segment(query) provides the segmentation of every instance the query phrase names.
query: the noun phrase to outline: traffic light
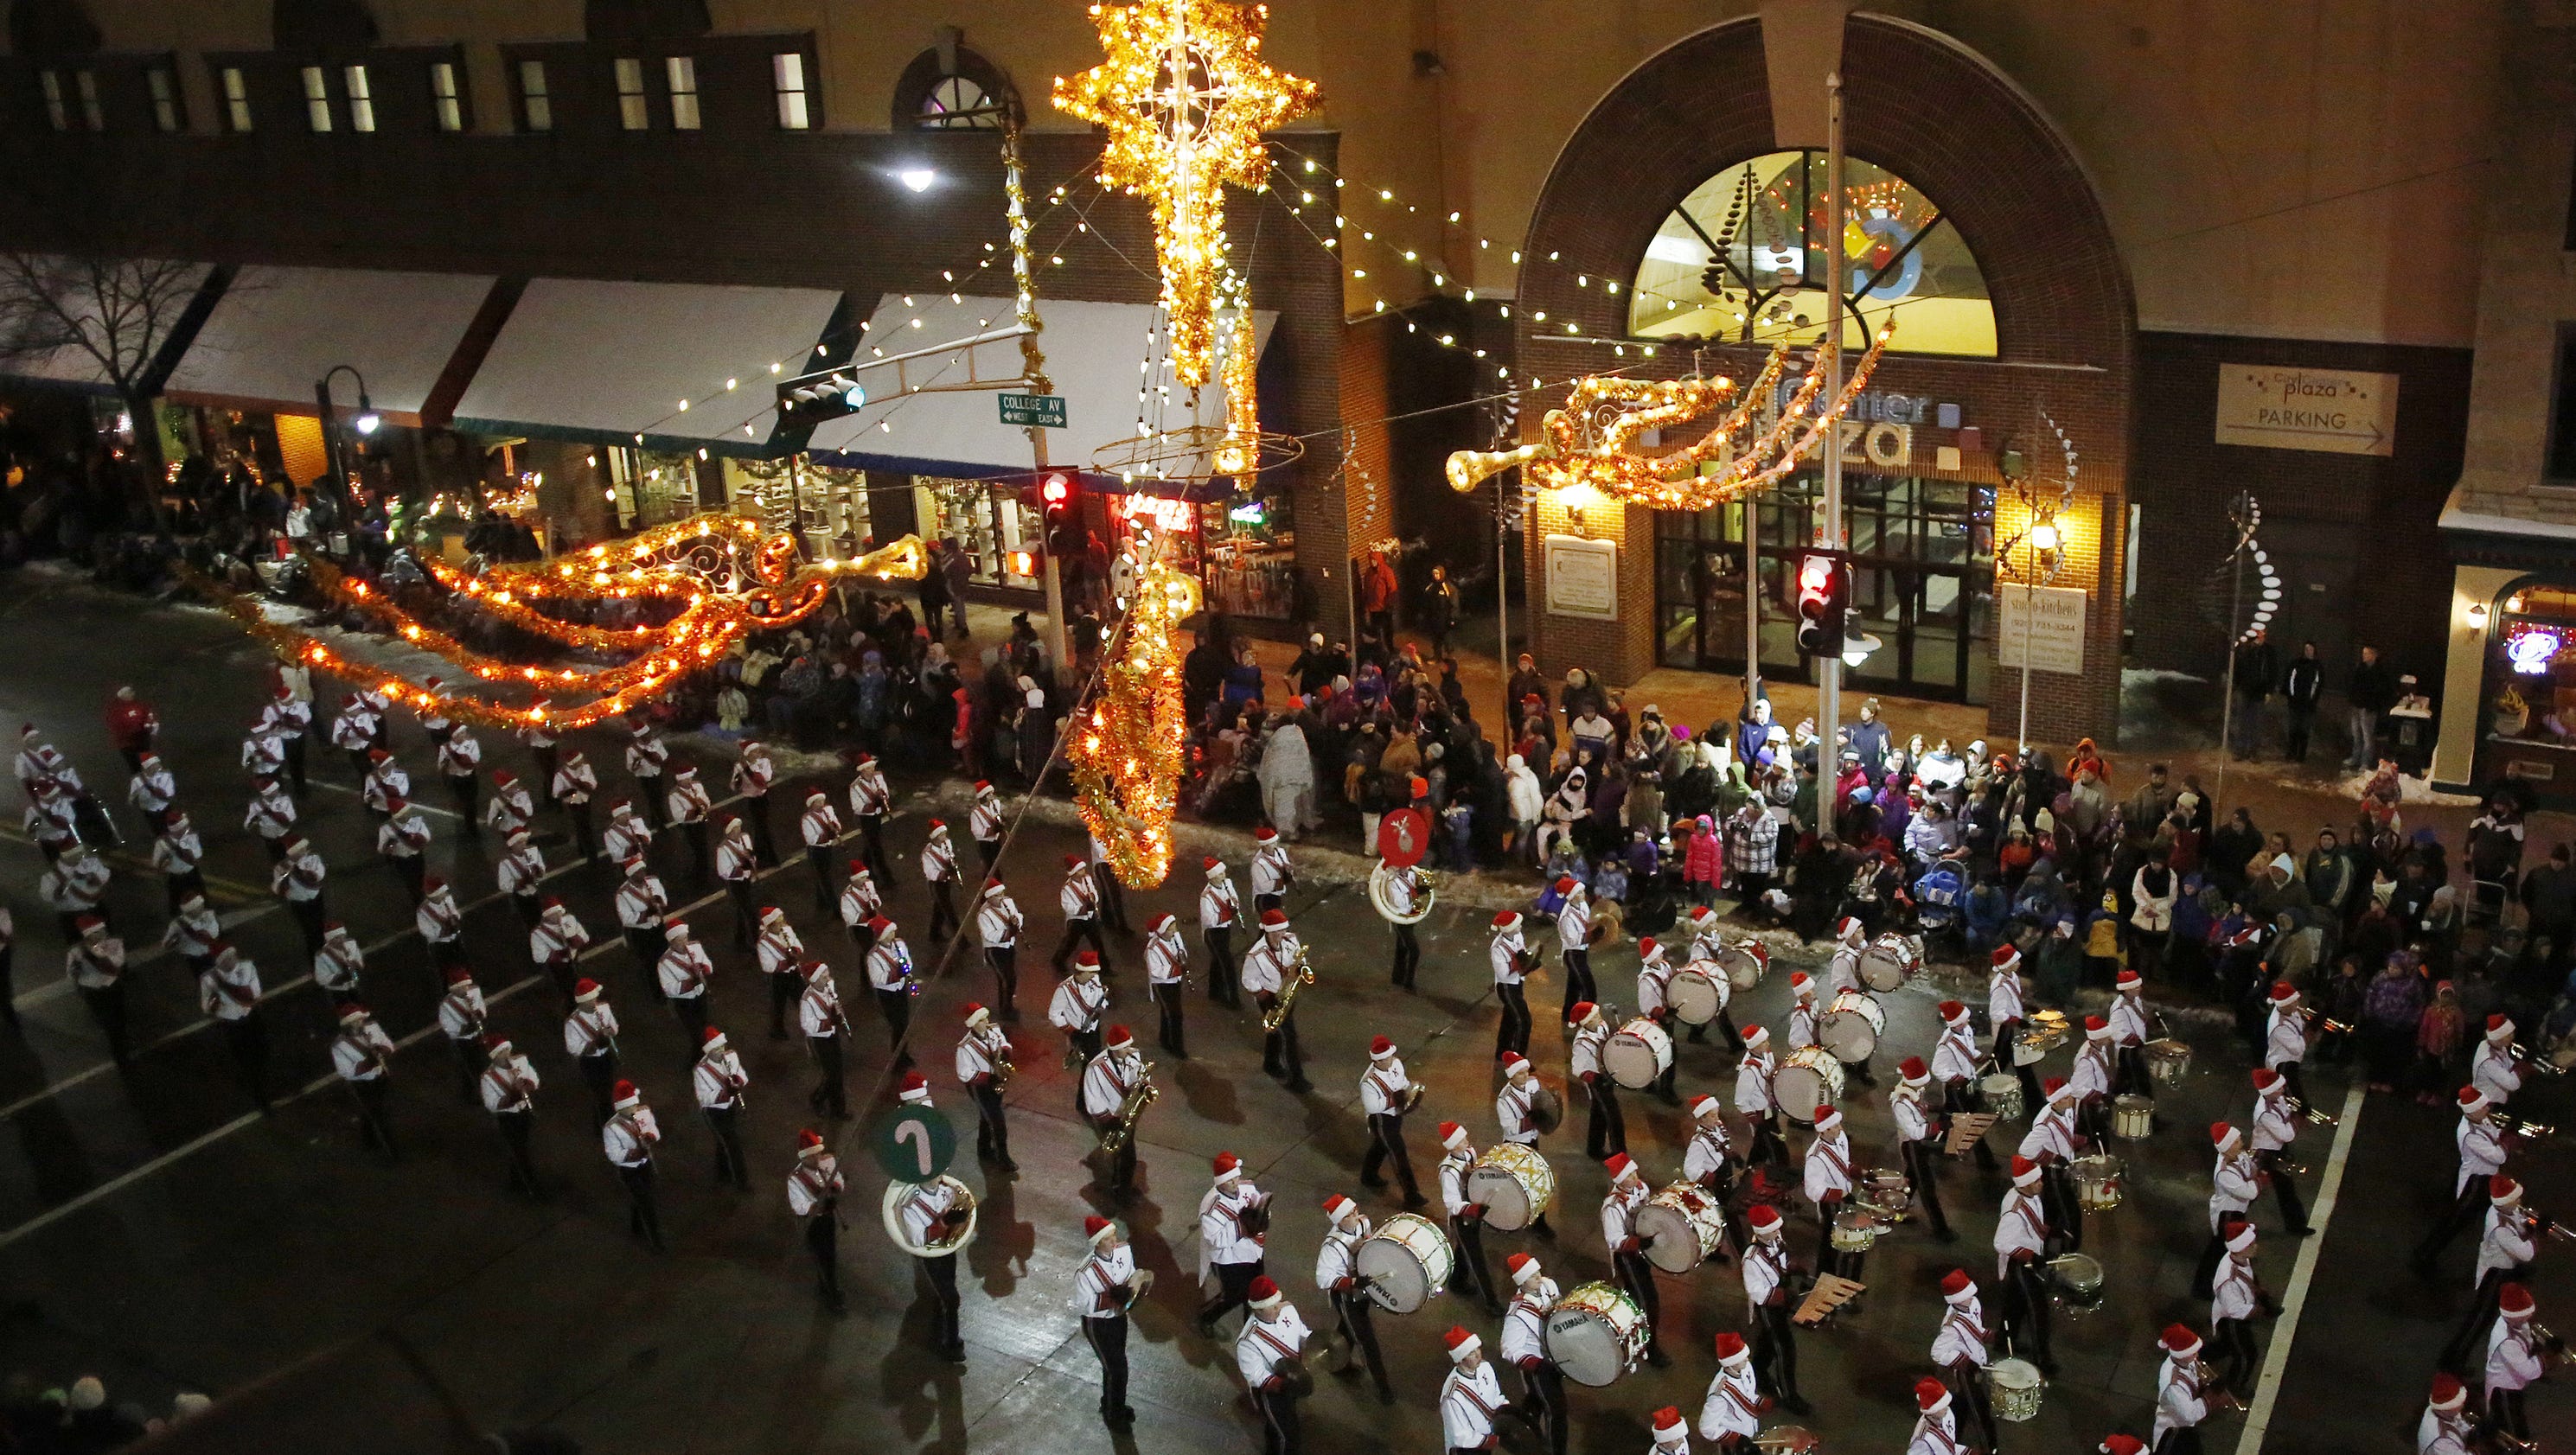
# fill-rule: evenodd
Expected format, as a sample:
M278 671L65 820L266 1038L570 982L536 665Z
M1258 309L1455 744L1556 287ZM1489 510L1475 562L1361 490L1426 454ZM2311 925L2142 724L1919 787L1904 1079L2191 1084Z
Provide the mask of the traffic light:
M1817 551L1803 555L1798 566L1797 645L1802 654L1819 657L1839 657L1843 653L1851 601L1851 582L1848 568L1834 553Z
M777 386L777 410L782 428L804 428L858 412L868 403L864 385L848 369L821 371L780 382Z
M1083 543L1075 503L1075 487L1071 478L1063 473L1050 473L1041 481L1040 492L1044 529L1043 537L1047 550L1060 559L1078 556Z

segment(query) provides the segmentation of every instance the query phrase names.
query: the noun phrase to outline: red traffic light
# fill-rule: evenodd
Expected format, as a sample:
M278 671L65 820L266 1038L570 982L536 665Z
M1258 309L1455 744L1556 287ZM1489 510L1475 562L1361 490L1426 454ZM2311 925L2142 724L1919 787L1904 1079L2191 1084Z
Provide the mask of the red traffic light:
M1050 510L1063 507L1069 502L1073 490L1072 483L1068 477L1060 473L1048 475L1041 484L1041 499Z
M1810 554L1803 557L1800 570L1800 589L1802 593L1820 593L1830 589L1836 564L1831 556L1820 554Z

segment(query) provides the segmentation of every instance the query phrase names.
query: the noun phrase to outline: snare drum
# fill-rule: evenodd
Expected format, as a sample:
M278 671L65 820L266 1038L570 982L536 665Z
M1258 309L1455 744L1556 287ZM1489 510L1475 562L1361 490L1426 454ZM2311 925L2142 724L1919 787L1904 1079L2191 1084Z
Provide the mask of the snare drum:
M1859 958L1858 973L1863 984L1872 991L1884 993L1896 991L1920 972L1923 960L1922 945L1918 937L1892 932L1881 935L1864 950Z
M1748 938L1731 946L1721 946L1717 951L1718 960L1725 968L1728 978L1736 990L1748 990L1757 986L1768 971L1768 949L1758 940Z
M1686 1025L1704 1026L1717 1020L1724 1012L1731 998L1732 986L1723 969L1713 962L1695 961L1676 972L1668 986L1667 997L1676 1018Z
M1781 1062L1773 1078L1773 1096L1782 1114L1803 1125L1811 1125L1820 1110L1837 1104L1844 1088L1845 1076L1842 1065L1821 1045L1796 1049Z
M2154 1117L2154 1101L2150 1097L2132 1094L2119 1096L2113 1100L2112 1134L2122 1139L2139 1140L2151 1135Z
M1817 1022L1818 1041L1841 1062L1854 1065L1869 1060L1885 1027L1885 1011L1875 998L1863 992L1847 990L1834 997Z
M1547 1354L1566 1378L1586 1387L1607 1387L1643 1359L1652 1334L1643 1309L1634 1299L1611 1284L1595 1282L1567 1291L1547 1316L1544 1341Z
M1623 1088L1639 1090L1652 1086L1673 1063L1673 1048L1670 1035L1652 1019L1641 1016L1628 1021L1609 1037L1603 1051L1603 1061L1614 1081Z
M2150 1076L2159 1085L2180 1086L2189 1074L2193 1053L2188 1044L2172 1039L2148 1041L2143 1048Z
M1467 1188L1470 1199L1486 1208L1485 1223L1500 1231L1516 1231L1528 1226L1549 1208L1555 1188L1554 1174L1545 1157L1532 1146L1506 1142L1488 1147L1468 1171Z
M1891 1223L1903 1219L1911 1205L1911 1188L1903 1171L1890 1168L1870 1168L1858 1172L1853 1197L1856 1204L1870 1210Z
M2103 1269L2098 1261L2087 1255L2072 1253L2049 1260L2059 1296L2073 1314L2099 1310L2103 1303Z
M2028 1361L2015 1358L1994 1361L1988 1372L1991 1390L1993 1411L1998 1421L2025 1422L2035 1417L2041 1406L2045 1382L2037 1367Z
M2124 1160L2103 1153L2073 1159L2067 1166L2074 1185L2079 1209L2090 1212L2104 1212L2118 1208L2123 1198Z
M1666 1273L1687 1274L1721 1251L1725 1230L1723 1210L1717 1200L1692 1182L1675 1182L1653 1195L1636 1214L1633 1227L1651 1264Z
M1429 1220L1409 1212L1390 1216L1371 1236L1361 1241L1354 1255L1354 1267L1372 1301L1393 1314L1407 1314L1418 1310L1445 1287L1453 1267L1453 1252L1444 1230Z
M1830 1245L1837 1252L1866 1253L1888 1229L1887 1224L1867 1210L1854 1208L1838 1213L1830 1234Z
M2002 1121L2019 1120L2025 1110L2022 1085L2018 1077L2008 1073L1998 1073L1981 1078L1978 1085L1986 1110Z

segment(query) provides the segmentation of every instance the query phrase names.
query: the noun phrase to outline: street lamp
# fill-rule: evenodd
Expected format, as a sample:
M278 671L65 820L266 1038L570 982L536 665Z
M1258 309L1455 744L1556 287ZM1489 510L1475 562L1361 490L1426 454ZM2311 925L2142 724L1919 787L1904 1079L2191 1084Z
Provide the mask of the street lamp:
M344 520L348 512L347 467L342 458L338 433L332 428L338 412L331 391L332 380L345 371L358 387L357 412L350 422L361 437L372 437L383 421L373 407L363 377L353 365L341 364L332 367L315 384L315 395L330 473L329 482L343 509Z

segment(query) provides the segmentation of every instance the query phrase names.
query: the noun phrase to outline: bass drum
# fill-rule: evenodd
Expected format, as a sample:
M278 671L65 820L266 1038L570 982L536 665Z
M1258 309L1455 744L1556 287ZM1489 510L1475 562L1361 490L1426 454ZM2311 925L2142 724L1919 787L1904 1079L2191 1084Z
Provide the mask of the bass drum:
M1675 1017L1684 1024L1696 1027L1713 1023L1724 1013L1731 999L1733 987L1723 968L1715 962L1695 961L1675 973L1668 987L1667 995Z
M1721 946L1717 952L1718 962L1724 966L1729 979L1737 990L1749 990L1758 985L1768 971L1768 949L1758 940L1748 938L1730 946Z
M1550 1163L1534 1147L1517 1143L1499 1143L1485 1150L1468 1172L1467 1187L1470 1200L1486 1207L1485 1224L1501 1231L1516 1231L1526 1227L1547 1211L1553 1199L1555 1179Z
M1455 1258L1446 1235L1437 1225L1413 1213L1397 1213L1357 1246L1353 1267L1365 1281L1369 1298L1390 1313L1407 1314L1417 1311L1446 1286Z
M1643 1360L1652 1334L1641 1305L1608 1282L1582 1285L1564 1295L1547 1316L1544 1341L1547 1354L1567 1379L1588 1387L1606 1387Z
M1800 1047L1781 1062L1773 1078L1773 1096L1782 1114L1803 1125L1812 1125L1820 1110L1838 1104L1845 1082L1843 1066L1821 1046Z
M1686 1275L1720 1253L1725 1235L1724 1213L1719 1201L1693 1182L1675 1182L1653 1195L1637 1213L1634 1226L1650 1262L1662 1272Z
M1637 1091L1652 1086L1674 1062L1671 1036L1650 1017L1631 1018L1608 1038L1603 1050L1603 1062L1612 1077L1620 1087Z
M1859 959L1858 972L1863 984L1872 992L1889 993L1898 990L1920 972L1923 961L1922 941L1919 937L1890 931L1881 935L1864 950Z
M914 1256L935 1256L958 1253L972 1242L977 1232L978 1206L972 1190L958 1179L942 1174L926 1183L890 1182L881 1201L881 1218L888 1234L897 1247ZM956 1206L964 1209L966 1216L960 1229L943 1243L934 1246L914 1243L906 1231L902 1216L903 1204L918 1188L940 1184L949 1189Z
M1847 990L1835 996L1818 1019L1816 1034L1821 1045L1843 1063L1856 1064L1869 1060L1885 1029L1885 1011L1875 998L1864 992Z

